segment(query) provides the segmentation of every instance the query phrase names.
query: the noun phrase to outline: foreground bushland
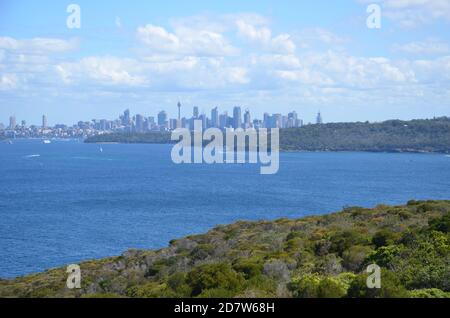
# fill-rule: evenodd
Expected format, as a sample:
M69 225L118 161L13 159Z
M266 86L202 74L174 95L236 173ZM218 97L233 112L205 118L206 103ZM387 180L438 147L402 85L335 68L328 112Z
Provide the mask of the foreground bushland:
M320 216L313 216L295 220L283 219L274 221L240 222L230 225L217 227L206 234L193 236L171 241L169 247L157 251L143 250L130 250L117 257L81 263L82 280L81 289L71 291L65 287L67 275L64 268L54 269L42 273L0 282L0 297L35 297L334 297L450 297L450 201L411 201L405 206L379 206L375 208L347 207L342 212ZM378 290L366 289L366 266L374 263L382 267L382 288Z

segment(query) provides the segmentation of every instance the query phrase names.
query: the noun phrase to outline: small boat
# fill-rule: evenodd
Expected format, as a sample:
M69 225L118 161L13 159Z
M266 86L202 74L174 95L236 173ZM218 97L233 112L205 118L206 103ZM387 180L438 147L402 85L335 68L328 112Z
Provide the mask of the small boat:
M10 140L8 140L8 144L12 145L14 143Z
M47 140L43 140L43 144L49 144L52 142L50 140L46 139Z
M100 149L99 149L101 153L103 152L103 148L101 146Z

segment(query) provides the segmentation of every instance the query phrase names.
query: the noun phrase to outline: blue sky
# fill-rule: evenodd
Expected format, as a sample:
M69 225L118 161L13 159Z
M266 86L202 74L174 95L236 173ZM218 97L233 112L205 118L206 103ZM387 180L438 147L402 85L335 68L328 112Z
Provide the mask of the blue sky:
M296 110L306 122L313 121L317 111L321 110L326 121L376 121L394 118L406 119L450 115L450 0L395 0L289 1L285 0L207 1L194 0L188 1L42 1L0 0L0 122L7 123L10 114L36 125L43 114L47 114L50 124L62 123L71 124L77 121L104 118L113 119L127 107L133 112L152 116L164 108L175 117L177 100L182 100L184 116L189 116L194 105L208 113L214 105L229 113L235 104L250 109L254 116L262 117L263 112L280 113ZM381 29L368 29L366 6L375 2L381 7ZM81 29L68 29L66 7L72 3L78 4L81 9Z

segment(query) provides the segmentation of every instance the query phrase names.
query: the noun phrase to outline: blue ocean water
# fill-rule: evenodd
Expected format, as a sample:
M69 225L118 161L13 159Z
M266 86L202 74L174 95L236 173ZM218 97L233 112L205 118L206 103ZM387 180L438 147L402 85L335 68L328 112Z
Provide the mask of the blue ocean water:
M339 210L346 205L371 207L380 203L402 204L411 199L450 199L450 157L436 154L334 153L281 153L280 172L275 175L259 175L259 165L174 165L170 158L171 145L135 145L113 144L103 145L87 144L77 141L54 141L49 145L37 140L16 140L14 144L0 143L0 277L8 278L88 259L117 255L130 248L159 248L167 246L169 240L207 231L216 225L242 220L274 219L284 217L296 218L311 214L321 214Z

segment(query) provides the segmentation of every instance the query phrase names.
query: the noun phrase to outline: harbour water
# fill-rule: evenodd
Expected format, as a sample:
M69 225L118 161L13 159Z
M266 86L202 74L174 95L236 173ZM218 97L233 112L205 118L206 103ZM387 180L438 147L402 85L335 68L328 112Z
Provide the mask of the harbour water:
M130 248L154 249L166 246L171 239L205 232L217 225L243 220L275 219L284 217L297 218L312 214L321 214L339 210L346 206L374 206L378 204L402 204L411 199L450 199L450 157L438 154L333 153L281 153L280 170L276 175L259 175L259 165L174 165L170 158L171 145L85 144L76 140L68 141L54 140L48 145L39 140L15 140L13 144L0 142L0 278L9 278L89 259L118 255Z

